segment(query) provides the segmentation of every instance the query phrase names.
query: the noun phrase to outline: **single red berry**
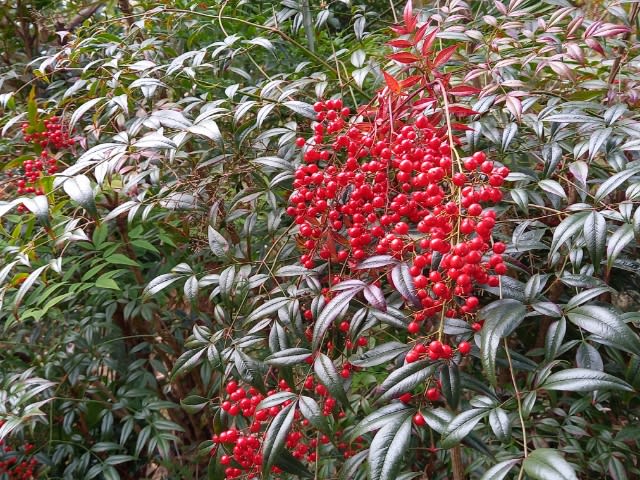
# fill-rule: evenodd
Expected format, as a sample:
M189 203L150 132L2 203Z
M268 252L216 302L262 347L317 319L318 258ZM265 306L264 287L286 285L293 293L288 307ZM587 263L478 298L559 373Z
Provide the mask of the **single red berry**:
M440 393L437 388L432 387L427 390L426 395L429 400L433 402L438 400L440 397Z
M421 413L417 413L413 418L413 421L416 426L423 426L427 423L426 422L422 414Z
M463 355L467 355L470 353L471 349L472 348L470 343L465 341L463 341L459 343L458 347L458 351Z

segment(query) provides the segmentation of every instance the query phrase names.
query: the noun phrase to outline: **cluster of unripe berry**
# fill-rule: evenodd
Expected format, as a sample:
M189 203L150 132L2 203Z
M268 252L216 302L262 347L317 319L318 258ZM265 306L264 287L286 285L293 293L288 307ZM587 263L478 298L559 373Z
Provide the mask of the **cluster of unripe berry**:
M34 458L27 458L34 449L34 445L30 443L24 443L18 452L14 447L4 443L4 440L0 440L0 446L1 450L0 457L0 478L11 480L33 480L36 476L38 461ZM4 425L4 421L0 421L0 426Z

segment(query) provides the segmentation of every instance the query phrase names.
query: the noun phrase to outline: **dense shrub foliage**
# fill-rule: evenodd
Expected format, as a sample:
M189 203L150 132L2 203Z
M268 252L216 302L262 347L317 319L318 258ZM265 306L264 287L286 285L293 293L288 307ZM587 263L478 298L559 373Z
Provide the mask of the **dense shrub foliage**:
M640 336L640 181L638 101L638 2L598 2L576 5L564 0L409 2L224 1L107 2L88 5L18 2L2 11L0 227L0 479L314 478L319 479L624 479L640 477Z

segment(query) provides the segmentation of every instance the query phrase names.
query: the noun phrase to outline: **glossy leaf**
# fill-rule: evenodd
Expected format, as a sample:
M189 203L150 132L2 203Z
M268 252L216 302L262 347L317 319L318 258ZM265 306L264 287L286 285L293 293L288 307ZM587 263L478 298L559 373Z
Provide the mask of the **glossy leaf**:
M270 478L271 468L275 463L284 449L286 438L293 423L296 405L298 405L294 402L283 408L272 420L266 432L262 446L263 452L262 478L266 479Z
M392 421L383 426L377 433L373 439L370 446L368 459L369 467L369 478L372 480L395 480L397 474L400 468L401 463L411 439L411 427L412 423L411 418L407 418L401 421Z
M640 351L640 340L635 332L630 329L618 314L611 310L600 306L592 305L586 305L574 309L567 313L567 318L575 325L590 333L595 334L594 341L603 340L619 349L634 353Z
M551 374L540 387L549 390L554 390L584 392L590 392L596 390L617 390L634 391L631 386L618 378L600 371L580 368L567 369Z
M532 479L539 480L579 480L572 467L557 450L546 448L541 448L529 453L528 457L524 459L523 466L524 470Z
M494 385L497 383L496 371L496 364L495 366L497 352L501 339L515 330L525 318L526 310L525 306L517 300L506 299L493 302L479 312L480 317L486 320L481 332L481 358L483 367L490 382Z

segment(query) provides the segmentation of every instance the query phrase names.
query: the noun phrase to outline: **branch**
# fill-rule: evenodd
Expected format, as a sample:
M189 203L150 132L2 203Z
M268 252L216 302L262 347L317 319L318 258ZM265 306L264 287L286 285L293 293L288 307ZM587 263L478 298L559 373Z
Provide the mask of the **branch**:
M98 2L82 9L66 26L65 30L70 32L79 26L86 20L93 16L100 8L104 6L104 3Z

